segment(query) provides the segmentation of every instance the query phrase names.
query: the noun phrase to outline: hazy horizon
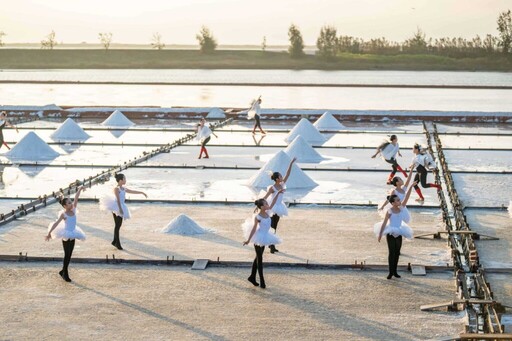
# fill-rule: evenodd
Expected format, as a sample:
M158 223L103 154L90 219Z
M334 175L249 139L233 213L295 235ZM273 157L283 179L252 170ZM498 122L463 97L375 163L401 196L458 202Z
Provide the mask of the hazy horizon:
M112 32L114 44L149 44L154 33L161 33L163 42L169 45L196 45L195 36L203 25L210 29L220 45L260 45L265 35L267 45L288 45L288 28L293 23L299 27L306 45L314 46L322 25L331 25L337 28L339 34L367 39L383 37L391 41L405 41L419 28L432 38L449 37L471 38L488 34L497 35L496 22L499 13L512 7L511 0L472 1L462 2L451 0L389 0L385 1L355 0L325 0L317 1L301 0L261 1L257 3L244 0L190 0L186 1L166 0L153 0L144 5L107 0L72 1L48 0L43 3L36 0L19 0L5 5L0 12L0 31L7 33L3 38L4 44L39 44L53 29L56 33L56 41L68 44L99 44L98 33L103 32Z

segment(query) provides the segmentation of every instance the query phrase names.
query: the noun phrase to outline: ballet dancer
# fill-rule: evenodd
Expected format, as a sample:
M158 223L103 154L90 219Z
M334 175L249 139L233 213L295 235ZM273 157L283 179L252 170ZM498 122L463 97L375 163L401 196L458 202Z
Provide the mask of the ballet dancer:
M427 179L428 169L437 169L436 165L433 159L429 153L423 148L418 144L413 145L413 151L414 155L412 163L410 167L416 169L417 172L414 179L415 183L421 183L422 188L427 188L432 187L441 190L441 186L437 184L433 183L427 183ZM418 201L422 202L424 199L417 184L415 188L419 196Z
M16 132L19 133L19 131L17 127L13 125L8 121L7 116L5 111L1 111L0 114L0 149L3 145L7 146L5 147L10 150L10 148L6 142L4 141L3 130L6 126L9 127L16 129Z
M293 164L296 160L295 156L291 161L283 179L282 175L278 172L273 172L271 175L271 180L273 180L274 184L268 187L267 192L263 198L272 201L276 195L281 189L286 190L286 182L290 175ZM273 214L271 218L271 228L273 228L275 234L277 229L280 218L288 215L288 211L286 206L283 201L283 195L280 195L278 200L277 200L276 204L272 210ZM269 248L271 253L280 252L275 247L275 245L270 245Z
M397 155L402 157L399 147L397 135L390 135L390 142L386 141L380 145L377 149L375 153L371 158L374 158L380 153L383 159L392 166L392 172L388 175L387 183L389 186L398 169L405 177L408 177L406 173L397 162L396 157Z
M402 277L397 273L397 269L402 243L402 236L408 239L412 239L413 235L413 231L407 224L410 220L410 215L406 208L406 207L412 188L415 184L413 182L413 186L409 187L403 201L395 194L388 196L388 201L392 206L389 208L383 221L374 225L374 231L378 237L378 242L380 242L383 235L386 235L386 237L388 248L388 261L389 273L386 279L390 279L394 276L398 278Z
M395 188L390 191L388 195L397 195L400 200L403 201L408 190L414 169L411 167L405 184L400 176L396 176L391 180L392 184ZM392 207L387 198L378 209L379 215L384 218L388 209Z
M133 194L139 194L144 195L146 199L147 197L146 193L139 191L129 189L125 187L126 181L125 174L119 173L114 176L118 185L113 190L114 196L106 196L100 199L100 209L106 211L111 211L114 219L114 238L111 244L119 250L123 250L120 241L120 229L124 219L129 219L131 215L130 211L125 202L126 193Z
M45 240L48 241L53 238L55 239L60 238L62 241L64 252L63 267L59 274L67 283L72 281L69 276L68 269L75 243L75 239L83 240L87 239L84 233L76 224L77 220L76 216L79 197L82 191L85 191L85 187L82 186L78 188L73 201L68 198L60 197L59 202L65 210L59 212L58 218L54 223L50 223L48 227L48 233L45 237Z
M206 148L206 144L210 141L211 137L209 136L213 135L217 138L218 136L205 124L206 122L205 118L201 118L200 122L197 126L197 130L198 128L196 139L200 141L201 145L200 153L198 159L202 158L203 151L205 155L204 158L209 158L209 156Z
M256 128L260 128L259 129L262 135L267 133L262 129L260 121L261 110L260 105L262 101L260 96L259 98L254 101L251 107L248 111L248 119L254 118L255 120L254 126L252 131L252 135L256 133Z
M263 254L266 245L273 245L281 243L281 239L276 235L269 232L271 219L268 213L275 205L280 195L286 190L280 189L274 197L270 206L264 198L257 199L254 203L256 206L255 212L259 209L258 214L255 214L253 219L247 219L246 222L242 225L244 233L247 239L243 243L244 246L252 242L254 245L256 256L253 262L251 273L247 280L255 286L260 286L260 288L266 288L263 272ZM256 280L256 271L258 272L260 280L260 284Z

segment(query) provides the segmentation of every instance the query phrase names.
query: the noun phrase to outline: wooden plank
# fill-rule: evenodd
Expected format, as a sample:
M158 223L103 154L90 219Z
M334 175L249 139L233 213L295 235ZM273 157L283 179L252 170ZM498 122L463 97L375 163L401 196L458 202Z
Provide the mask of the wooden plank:
M426 271L425 266L419 265L412 265L411 270L412 268L412 275L415 276L426 276Z
M192 265L191 269L194 270L205 270L208 264L209 260L207 259L196 259Z
M423 305L420 306L420 310L424 311L428 311L441 308L446 308L452 305L453 303L453 301L448 301L446 302L437 303L433 304Z

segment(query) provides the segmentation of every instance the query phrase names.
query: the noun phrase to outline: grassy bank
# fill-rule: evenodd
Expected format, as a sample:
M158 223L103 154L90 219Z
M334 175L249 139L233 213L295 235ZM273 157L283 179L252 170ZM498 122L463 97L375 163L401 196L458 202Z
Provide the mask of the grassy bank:
M213 55L204 55L195 50L164 50L160 51L152 50L86 50L82 49L50 50L28 49L0 49L0 69L121 69L239 69L307 69L330 70L435 70L446 71L450 70L459 71L512 71L512 59L501 56L493 56L478 58L469 58L457 59L439 56L425 55L399 55L393 56L344 54L331 61L326 61L316 56L307 55L300 59L291 59L286 52L272 52L229 50L216 51Z

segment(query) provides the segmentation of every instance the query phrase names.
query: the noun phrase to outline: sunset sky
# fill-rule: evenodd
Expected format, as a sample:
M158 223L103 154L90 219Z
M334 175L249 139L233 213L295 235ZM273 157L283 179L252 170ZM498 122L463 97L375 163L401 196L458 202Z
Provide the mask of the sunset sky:
M404 41L419 27L430 37L458 37L471 38L476 35L497 34L496 21L499 13L512 8L512 0L491 0L487 1L465 0L274 0L247 1L243 0L152 0L136 2L115 0L18 0L4 2L0 11L0 31L7 33L3 39L5 43L39 43L53 28L58 42L71 43L98 43L98 32L112 32L114 43L149 43L154 32L159 32L166 44L196 44L195 35L203 24L209 27L220 44L260 44L265 35L268 45L288 44L287 32L291 22L298 26L307 45L314 45L322 25L334 25L340 34L360 37L365 39L383 37L393 41Z

